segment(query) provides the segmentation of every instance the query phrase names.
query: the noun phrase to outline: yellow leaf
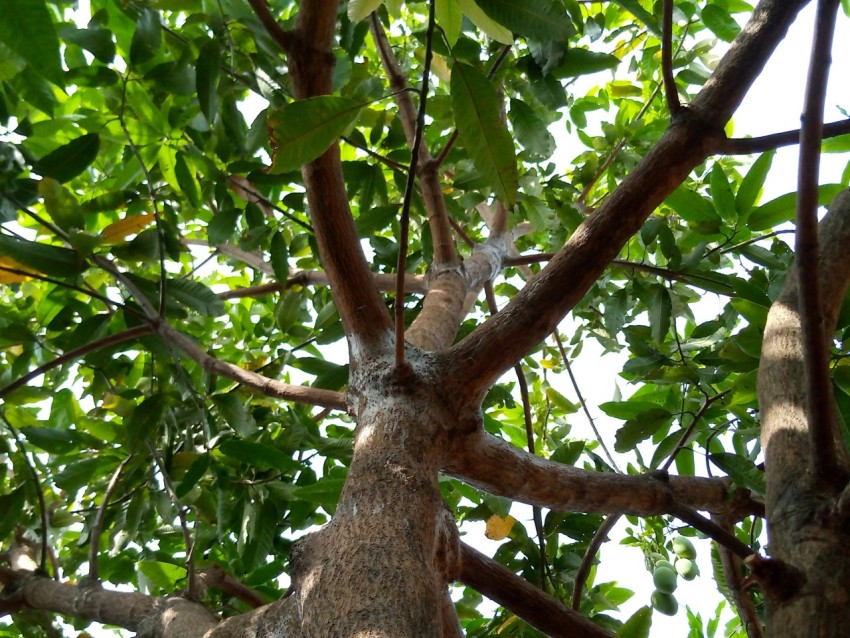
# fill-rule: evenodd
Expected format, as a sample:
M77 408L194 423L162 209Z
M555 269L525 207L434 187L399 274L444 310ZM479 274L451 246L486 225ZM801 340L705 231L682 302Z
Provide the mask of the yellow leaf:
M10 272L3 269L5 268L31 272L31 270L17 262L10 257L0 257L0 284L8 284L21 283L30 280L31 278L25 275Z
M516 615L512 615L500 625L496 633L500 634L512 624L519 619Z
M485 535L488 539L498 541L507 537L516 521L513 517L509 515L504 518L498 515L494 514L487 521L485 531Z
M155 217L152 213L143 213L145 214L132 215L111 224L104 228L101 234L102 239L107 243L114 243L121 240L130 235L136 234L154 221Z

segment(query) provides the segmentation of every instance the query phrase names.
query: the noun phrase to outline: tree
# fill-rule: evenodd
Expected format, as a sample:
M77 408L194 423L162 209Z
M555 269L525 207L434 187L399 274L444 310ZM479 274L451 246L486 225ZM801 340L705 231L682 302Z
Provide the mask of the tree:
M6 563L0 571L7 635L59 635L52 612L80 630L95 620L151 637L234 636L649 636L651 601L624 623L606 614L630 594L590 575L599 547L618 517L630 517L630 542L655 576L654 608L675 614L675 573L695 577L689 535L713 538L716 583L741 618L728 636L842 636L850 623L846 444L850 389L845 341L850 199L841 184L818 184L819 153L846 150L850 120L823 124L823 97L838 0L820 1L802 129L758 138L729 138L724 129L805 0L763 0L754 8L742 1L433 0L429 3L247 0L126 2L91 0L90 15L62 0L6 0L0 24L0 117L3 123L0 223L2 453L0 538ZM588 407L570 365L589 339L623 356L630 397ZM800 142L801 168L797 190L769 202L759 201L775 148ZM553 164L553 123L576 136L585 147L563 175ZM489 535L506 540L492 559L460 538L467 522L487 520ZM570 434L570 425L599 409L621 424L590 441ZM512 501L534 506L533 530L516 524L508 514ZM796 220L795 251L782 241L787 222ZM482 594L501 605L494 615L481 612ZM578 404L560 392L571 378ZM692 635L704 635L701 618L691 617ZM694 303L714 298L712 317ZM817 208L831 202L829 215L818 225ZM718 41L731 46L714 61Z

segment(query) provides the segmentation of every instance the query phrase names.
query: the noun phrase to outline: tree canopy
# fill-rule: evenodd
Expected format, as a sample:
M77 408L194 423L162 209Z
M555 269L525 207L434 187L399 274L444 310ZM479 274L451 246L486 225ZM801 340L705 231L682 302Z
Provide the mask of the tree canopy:
M1 636L76 635L94 620L150 636L650 636L658 613L687 615L673 592L680 579L712 581L736 617L727 624L687 612L689 636L757 637L796 600L835 557L803 565L794 547L809 524L836 533L824 544L842 550L850 415L849 306L845 303L849 166L837 184L818 182L817 156L850 153L850 120L822 123L829 40L840 2L821 1L802 129L753 138L727 124L805 1L577 0L348 0L4 0L0 37L0 542ZM595 577L598 548L624 515L633 569L645 569L656 590L634 592ZM572 372L588 343L623 360L615 395L602 404L585 403L583 390L601 380ZM776 199L761 197L776 147L801 144L801 180ZM480 524L500 546L491 558L461 541ZM691 538L712 538L711 573L698 573ZM832 211L818 245L816 209L833 202ZM534 508L527 526L510 515L516 501ZM643 606L628 618L616 611L633 597ZM411 619L383 620L381 605ZM558 146L566 140L581 151L568 158Z

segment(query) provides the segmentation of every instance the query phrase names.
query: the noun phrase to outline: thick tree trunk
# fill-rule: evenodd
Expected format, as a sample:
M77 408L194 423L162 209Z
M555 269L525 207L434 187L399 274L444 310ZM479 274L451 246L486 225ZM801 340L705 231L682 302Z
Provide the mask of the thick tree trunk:
M759 391L762 427L762 441L766 452L767 498L766 504L770 556L790 566L789 570L779 570L778 582L763 582L768 599L767 634L773 638L800 637L838 638L847 636L850 623L850 532L847 525L847 509L841 497L844 480L832 485L816 482L808 471L811 449L805 405L804 366L800 316L798 312L798 276L792 271L782 293L771 309L766 326L759 377ZM850 192L846 191L837 197L819 232L821 244L820 277L822 292L822 315L827 334L832 335L850 275L850 252L846 248L850 239Z

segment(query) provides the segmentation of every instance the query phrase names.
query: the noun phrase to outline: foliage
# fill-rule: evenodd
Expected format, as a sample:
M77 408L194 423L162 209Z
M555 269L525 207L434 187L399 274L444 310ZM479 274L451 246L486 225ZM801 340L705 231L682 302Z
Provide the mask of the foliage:
M8 546L17 531L35 541L43 537L37 491L44 494L50 546L63 575L77 579L86 573L90 541L101 511L100 576L104 581L157 595L186 587L185 544L177 511L189 518L198 568L216 564L272 601L283 594L292 541L332 516L350 464L353 424L345 414L263 396L217 374L152 332L112 344L108 339L144 324L146 303L217 359L271 378L333 391L344 390L349 373L342 325L327 286L309 284L297 274L322 269L299 168L341 138L344 177L352 214L375 273L394 273L400 248L400 208L410 154L395 99L369 32L369 12L376 10L410 86L417 86L423 71L428 4L352 2L340 11L333 95L297 101L276 44L243 0L127 2L92 0L90 16L63 1L17 0L0 20L0 255L0 387L43 367L43 373L3 397L0 449L0 542ZM521 362L529 386L535 452L557 461L606 472L656 470L671 458L677 474L712 473L762 495L755 380L767 311L784 281L792 253L779 234L794 214L795 194L763 202L760 194L773 157L769 151L748 161L718 155L701 164L649 219L575 308L562 347L549 339ZM454 224L476 243L484 240L493 195L510 206L517 250L535 254L555 252L657 141L670 120L661 85L660 2L436 0L437 26L424 141L441 164L446 209ZM580 561L602 519L598 514L545 513L545 573L533 528L510 526L495 556L498 562L568 602ZM681 1L674 6L675 75L682 102L688 102L709 76L717 42L733 39L752 6L739 0ZM623 358L618 385L627 394L590 409L615 424L598 441L586 434L567 370L589 341ZM624 624L614 613L633 593L592 578L581 601L581 613L623 636L647 636L652 618L644 608ZM485 402L485 427L521 448L528 444L519 387L507 377L492 389ZM465 588L456 606L467 635L539 635L509 612L484 606L481 596ZM508 514L512 504L445 477L440 490L462 528ZM424 276L435 251L422 198L413 195L407 272ZM631 519L627 544L671 557L672 518ZM494 282L502 306L541 265L509 266ZM836 353L837 386L845 423L850 417L844 350ZM245 604L211 590L206 602L231 614L247 610ZM489 313L481 298L459 331L468 334ZM760 525L745 519L734 531L742 541L758 543ZM269 3L286 27L298 5L284 0ZM28 618L6 619L23 635L41 635ZM408 323L420 311L422 297L409 294L404 303ZM558 150L568 137L581 147L574 158ZM848 183L820 186L824 203ZM104 493L112 479L118 481L104 509Z

